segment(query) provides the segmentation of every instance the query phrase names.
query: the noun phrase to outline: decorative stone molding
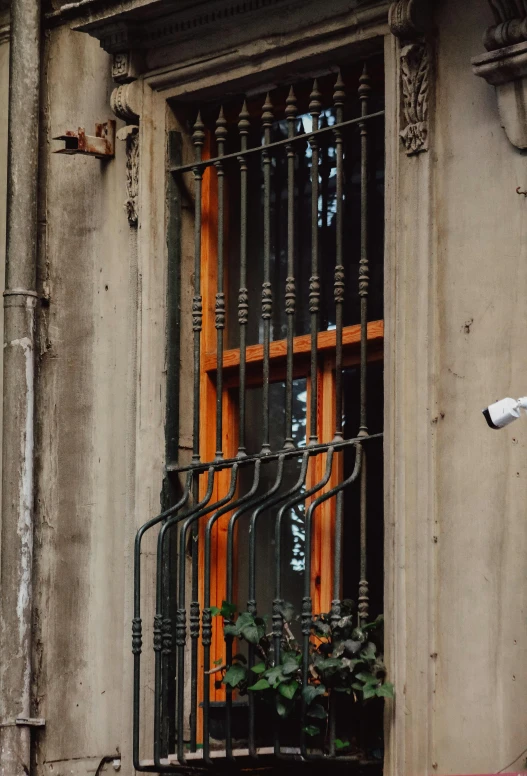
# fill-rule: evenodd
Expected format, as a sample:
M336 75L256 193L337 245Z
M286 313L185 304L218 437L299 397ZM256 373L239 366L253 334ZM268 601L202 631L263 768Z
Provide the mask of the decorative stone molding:
M484 43L489 52L473 59L472 64L475 75L483 78L496 89L500 121L510 142L519 149L527 149L527 44L527 0L489 0L496 24L488 28L484 36Z
M486 48L490 51L527 41L527 0L488 0L494 15L496 24L488 28L484 37L484 43Z
M403 106L405 125L400 133L408 155L414 154L428 150L429 81L430 59L427 43L410 43L402 48L400 54L400 60Z
M226 20L241 17L238 23L243 24L243 16L260 11L265 13L279 4L283 4L288 0L246 0L242 3L231 0L222 3L211 1L200 6L199 10L185 10L167 14L165 10L159 19L154 16L140 28L136 22L127 20L111 22L104 20L77 24L74 28L79 31L87 32L98 39L102 47L109 53L121 52L134 47L147 49L153 46L161 46L195 36ZM122 8L118 12L122 17Z
M134 50L128 50L115 53L112 60L112 76L113 80L119 83L129 83L137 79L141 74L143 66L143 58L141 52Z
M397 0L390 5L389 14L389 24L391 32L399 39L414 39L427 33L431 27L431 3L421 0Z
M139 121L141 110L141 84L136 81L131 83L120 85L113 90L110 100L112 110L117 117L127 122L126 126L118 130L116 138L126 142L126 162L127 176L126 185L127 197L125 205L130 226L136 227L138 223L139 166L140 149L139 142Z
M126 183L127 197L125 205L130 226L137 226L138 222L138 205L139 183L139 159L140 155L139 134L139 127L135 126L129 126L125 128L126 130L126 159L127 179Z
M134 82L127 84L123 84L115 88L112 93L110 99L111 109L116 116L128 123L137 124L139 120L140 110L140 104L138 91L138 87Z
M399 55L401 84L403 125L400 131L400 135L408 156L428 151L429 143L430 70L432 58L430 44L425 35L431 29L431 3L421 0L396 0L391 6L389 12L389 25L392 32L400 41Z

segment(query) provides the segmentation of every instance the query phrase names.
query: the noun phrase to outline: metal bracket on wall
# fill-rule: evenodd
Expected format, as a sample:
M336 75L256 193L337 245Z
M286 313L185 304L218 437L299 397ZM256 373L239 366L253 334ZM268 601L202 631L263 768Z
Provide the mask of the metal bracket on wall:
M45 719L41 718L31 718L19 717L14 720L0 723L0 728L11 727L45 727L46 723Z
M80 128L76 131L72 130L67 130L63 135L52 138L55 140L61 140L65 142L65 147L54 151L54 153L73 155L78 154L92 156L102 159L114 158L115 152L116 124L115 120L108 120L107 122L95 125L95 136L86 135L84 128Z

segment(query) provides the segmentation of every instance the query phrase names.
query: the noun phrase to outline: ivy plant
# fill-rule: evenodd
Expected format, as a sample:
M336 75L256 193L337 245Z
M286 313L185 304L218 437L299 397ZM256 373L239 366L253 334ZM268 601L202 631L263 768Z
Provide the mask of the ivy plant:
M303 731L307 736L318 736L325 731L330 700L336 694L349 697L351 703L366 703L375 698L393 698L393 685L387 681L382 652L383 616L358 627L353 601L341 601L340 617L336 619L329 613L316 614L312 620L307 684L303 680L302 649L292 632L291 625L296 616L291 604L284 604L281 611L283 625L279 658L275 659L272 634L265 631L268 617L255 616L249 612L238 612L235 605L224 601L221 608L213 607L212 615L224 617L224 637L252 645L257 659L256 663L249 668L245 655L237 653L228 665L219 660L211 673L222 673L221 683L243 696L250 692L262 700L272 704L279 717L284 718L303 709L305 715ZM336 749L346 748L349 742L336 739Z

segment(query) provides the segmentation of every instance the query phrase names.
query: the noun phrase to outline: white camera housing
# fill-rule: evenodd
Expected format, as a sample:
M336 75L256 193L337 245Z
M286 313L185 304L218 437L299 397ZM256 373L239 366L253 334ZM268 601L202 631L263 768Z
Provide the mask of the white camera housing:
M482 411L490 428L497 429L503 428L519 418L521 413L521 409L527 410L527 397L523 397L519 399L506 398L496 402Z

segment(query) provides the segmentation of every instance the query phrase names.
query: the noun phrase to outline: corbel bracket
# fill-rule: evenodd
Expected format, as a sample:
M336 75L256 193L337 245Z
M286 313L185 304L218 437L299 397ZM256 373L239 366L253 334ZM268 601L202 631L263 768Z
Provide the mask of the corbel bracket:
M65 147L54 151L54 153L73 155L80 154L91 156L102 159L106 159L113 158L115 154L116 120L108 120L107 122L95 125L95 136L86 135L84 128L80 128L76 131L72 130L68 130L62 135L52 138L56 140L64 141Z
M510 142L519 149L527 149L527 124L525 120L527 108L527 3L506 3L501 0L488 0L496 23L487 29L484 36L484 43L489 52L472 59L472 64L475 75L484 79L491 85L495 87L501 124Z
M400 42L399 55L402 101L402 124L400 132L401 139L409 156L428 151L429 143L430 70L432 61L431 48L427 35L432 26L430 8L431 4L425 0L395 0L389 10L389 24L391 31Z

